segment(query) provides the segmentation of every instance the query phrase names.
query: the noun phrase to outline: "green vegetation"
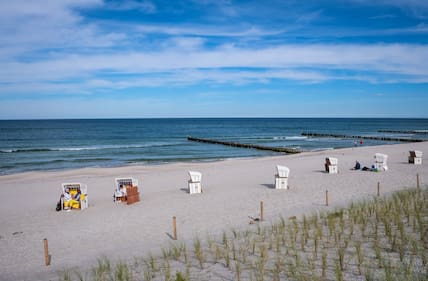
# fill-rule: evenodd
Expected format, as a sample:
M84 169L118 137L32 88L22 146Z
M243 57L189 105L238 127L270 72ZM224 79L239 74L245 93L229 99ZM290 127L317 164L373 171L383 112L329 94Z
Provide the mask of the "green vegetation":
M60 274L59 281L82 280L106 280L110 281L133 280L157 281L210 280L396 280L427 280L428 272L428 189L412 189L394 193L390 196L351 204L349 208L305 216L301 220L292 218L288 220L281 218L273 224L261 223L241 231L234 228L231 232L225 232L219 237L208 236L207 241L195 238L189 252L185 243L177 241L162 251L161 257L149 254L147 258L135 259L133 265L122 262L114 265L105 257L98 260L98 265L91 270L91 274L65 270Z

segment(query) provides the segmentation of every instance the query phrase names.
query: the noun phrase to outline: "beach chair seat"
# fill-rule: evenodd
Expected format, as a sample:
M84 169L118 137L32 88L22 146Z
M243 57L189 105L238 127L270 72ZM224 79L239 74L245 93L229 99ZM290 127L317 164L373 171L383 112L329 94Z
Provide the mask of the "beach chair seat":
M62 194L64 194L66 189L68 188L69 189L69 193L74 197L70 200L65 200L63 195L62 197L61 195L61 208L62 210L67 209L77 209L82 210L88 208L89 204L88 196L87 191L87 186L80 183L63 183L62 186ZM77 199L74 198L78 192L79 190L80 192L80 197Z
M330 173L331 174L337 174L338 172L338 159L336 158L331 157L327 157L326 160L325 164L325 168L326 172Z
M376 153L374 157L375 159L374 168L379 171L386 171L388 170L387 161L388 155L379 153Z
M285 166L277 165L277 174L275 174L275 189L288 189L288 180L289 172L290 172L289 168Z
M408 162L417 165L421 165L422 163L422 151L418 151L417 150L413 151L409 151L410 154L408 158Z
M188 182L188 190L189 194L192 194L201 193L202 191L201 183L202 175L200 172L194 171L189 171L189 174L190 178Z
M115 181L115 189L113 197L115 202L125 202L129 205L140 201L140 194L138 190L138 180L131 177L124 177L122 178L116 178Z

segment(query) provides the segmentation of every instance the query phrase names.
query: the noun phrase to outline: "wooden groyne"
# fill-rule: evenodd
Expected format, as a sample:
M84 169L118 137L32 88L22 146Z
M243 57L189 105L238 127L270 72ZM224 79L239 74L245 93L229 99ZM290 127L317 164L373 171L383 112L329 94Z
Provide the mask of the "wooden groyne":
M395 133L412 134L428 134L428 130L410 130L378 130L378 132L387 133Z
M234 142L230 142L215 140L199 138L189 136L189 137L186 138L190 141L200 142L204 143L217 144L235 147L251 149L255 149L262 150L278 152L292 154L299 153L302 152L296 149L280 147L274 147L264 146L252 144L246 144Z
M417 139L401 138L390 137L376 136L356 136L351 135L335 134L319 133L305 132L307 133L302 133L302 136L315 137L327 137L338 138L359 139L379 140L386 141L409 142L421 142L428 141L428 140Z

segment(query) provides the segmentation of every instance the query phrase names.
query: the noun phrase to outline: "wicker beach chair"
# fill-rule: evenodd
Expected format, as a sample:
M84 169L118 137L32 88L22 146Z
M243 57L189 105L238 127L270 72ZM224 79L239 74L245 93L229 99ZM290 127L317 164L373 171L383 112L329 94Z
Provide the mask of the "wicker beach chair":
M131 177L125 177L123 178L116 178L115 181L116 188L113 196L115 202L127 202L128 205L131 204L135 203L140 201L140 197L138 189L138 180Z
M388 170L387 161L388 155L379 153L376 153L374 157L375 159L374 168L379 171L386 171Z
M277 173L275 176L275 189L288 189L288 180L289 172L290 172L289 168L285 166L277 165Z
M325 169L327 173L333 174L337 174L338 172L338 159L336 158L331 157L327 157L326 160L325 165Z
M202 191L201 183L202 175L200 172L194 171L189 171L189 174L190 178L188 182L188 191L190 194L201 193Z
M65 195L64 194L67 188L68 189L70 194L73 198L70 200L65 200L64 196L62 196L61 197L61 208L62 210L67 209L72 210L70 209L75 209L82 210L88 208L89 205L88 202L87 186L80 183L63 183L62 186L62 195Z
M422 151L418 151L417 150L413 151L409 151L410 154L408 158L408 162L417 165L421 165L422 163Z

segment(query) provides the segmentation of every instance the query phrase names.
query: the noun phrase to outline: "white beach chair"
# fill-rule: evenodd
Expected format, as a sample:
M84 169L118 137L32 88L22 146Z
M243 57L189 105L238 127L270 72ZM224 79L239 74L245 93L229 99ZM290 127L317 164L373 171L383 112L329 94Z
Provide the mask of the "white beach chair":
M277 173L275 176L275 189L288 189L288 179L289 173L290 171L288 167L284 166L277 165Z
M387 161L388 155L379 153L376 153L374 157L375 159L374 167L379 171L386 171L388 170Z
M125 177L123 178L116 178L115 180L115 184L114 201L116 202L120 201L125 202L127 198L127 193L126 188L129 187L138 187L138 180L131 177Z
M418 151L416 150L414 151L409 151L410 155L408 158L409 163L412 163L416 165L421 165L422 163L422 151Z
M80 198L77 200L74 199L67 201L64 200L64 196L61 196L61 209L78 209L82 210L88 208L88 201L87 186L80 183L63 183L62 186L62 195L64 195L66 189L69 189L69 193L74 197L80 190Z
M331 174L337 174L338 172L338 159L336 158L331 157L327 157L326 160L325 166L326 172L330 173Z
M202 175L200 172L194 171L189 171L190 179L188 182L188 189L190 194L200 193L202 192L201 181Z

